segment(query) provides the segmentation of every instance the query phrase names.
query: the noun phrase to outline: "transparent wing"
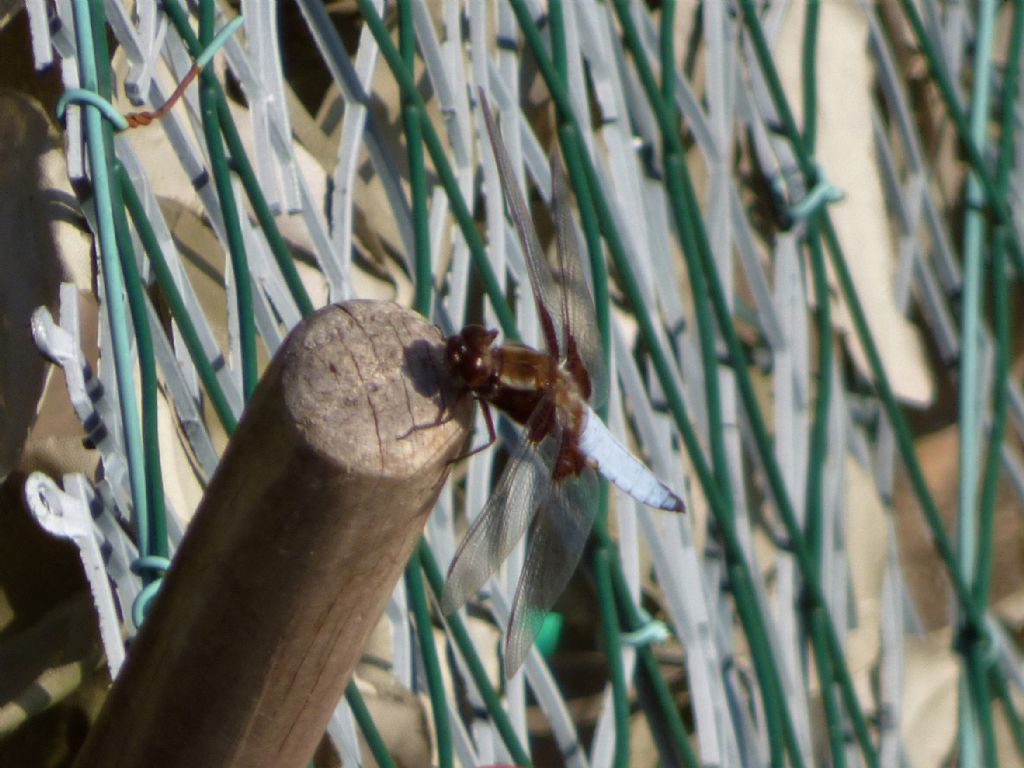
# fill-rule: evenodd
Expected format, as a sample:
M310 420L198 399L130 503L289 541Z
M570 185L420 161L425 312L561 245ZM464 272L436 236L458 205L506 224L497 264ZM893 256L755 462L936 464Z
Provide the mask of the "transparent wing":
M514 598L507 636L504 664L506 678L510 678L519 668L539 631L546 615L566 586L580 559L596 513L598 484L596 474L588 467L579 476L551 484L541 501L530 532L526 562Z
M523 252L547 352L560 357L563 351L559 345L562 338L561 316L556 314L561 302L560 293L544 256L523 195L516 180L509 157L483 91L480 94L482 112L498 168L504 197Z
M554 269L555 284L561 287L561 312L563 335L563 353L569 366L569 370L573 372L573 362L570 358L574 347L589 376L591 391L589 401L593 408L600 407L607 399L608 383L605 375L599 330L596 320L592 296L586 282L580 257L575 228L572 223L569 187L560 158L553 147L550 157L553 181L552 205L557 237L557 262Z
M450 567L443 591L441 605L443 614L448 615L461 607L469 597L477 592L497 569L526 530L541 498L545 496L550 482L556 446L550 436L535 445L526 439L535 420L541 418L545 409L542 404L537 407L524 428L520 442L515 446L496 488L459 547Z

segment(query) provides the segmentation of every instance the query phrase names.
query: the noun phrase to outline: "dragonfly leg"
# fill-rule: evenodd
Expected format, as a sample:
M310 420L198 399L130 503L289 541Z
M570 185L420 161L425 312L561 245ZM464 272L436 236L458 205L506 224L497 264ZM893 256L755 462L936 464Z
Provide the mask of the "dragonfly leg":
M487 402L482 400L478 400L484 417L488 432L488 441L482 445L468 451L448 461L449 465L459 462L485 450L491 446L496 440L496 432L491 411Z
M442 406L439 411L437 418L430 422L419 424L414 423L404 432L396 436L396 440L402 440L421 430L429 429L439 427L447 423L454 418L453 410L446 406Z

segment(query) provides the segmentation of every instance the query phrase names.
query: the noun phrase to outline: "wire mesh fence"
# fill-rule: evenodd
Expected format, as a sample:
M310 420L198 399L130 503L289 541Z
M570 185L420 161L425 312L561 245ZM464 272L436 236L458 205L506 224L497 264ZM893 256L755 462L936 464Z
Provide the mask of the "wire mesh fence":
M63 143L77 204L95 238L96 277L67 283L31 319L36 346L63 368L71 401L99 456L99 472L63 465L61 484L34 473L29 501L83 522L82 561L108 575L91 583L110 673L114 674L265 363L293 326L319 306L356 297L392 298L416 308L448 333L474 321L531 343L540 339L523 257L505 209L480 110L481 93L499 114L505 142L547 246L551 147L558 146L575 193L577 237L588 265L609 374L608 426L688 501L688 516L655 513L614 488L604 495L584 564L516 676L501 678L497 650L525 559L522 542L468 610L443 618L436 605L459 538L490 496L513 425L499 422L501 442L455 468L385 614L381 664L403 690L428 695L432 764L703 765L937 765L951 753L965 766L1021 762L1018 551L1024 480L1024 401L1011 338L1021 257L1021 66L1024 2L943 4L929 0L694 3L368 0L351 3L142 3L26 2L36 66L59 66L64 88ZM396 764L365 700L374 687L352 682L327 731L344 765ZM207 65L176 107L144 128L117 130L119 111L162 105L199 59ZM81 288L97 298L99 366L91 364Z

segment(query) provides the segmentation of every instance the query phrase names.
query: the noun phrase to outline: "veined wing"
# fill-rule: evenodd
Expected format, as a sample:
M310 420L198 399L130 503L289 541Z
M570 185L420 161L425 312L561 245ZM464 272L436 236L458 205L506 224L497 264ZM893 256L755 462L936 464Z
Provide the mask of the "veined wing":
M678 512L686 511L682 500L650 471L646 466L615 438L597 414L588 408L584 427L579 440L580 450L597 465L598 471L622 490L648 506Z
M563 338L563 355L571 373L575 376L573 350L578 355L589 375L590 394L589 401L594 408L606 402L608 389L598 327L595 315L593 300L585 279L569 202L569 188L561 160L554 147L549 155L553 179L552 206L557 238L557 261L554 268L555 283L561 287L560 303Z
M520 667L540 629L544 618L568 583L580 559L596 514L598 484L595 472L587 466L581 474L549 485L540 503L530 531L526 562L516 590L506 640L504 667L506 679L510 678Z
M549 437L534 445L526 438L536 420L544 417L545 407L543 402L536 408L522 431L522 439L515 447L495 489L456 552L443 589L441 605L443 614L447 615L459 609L469 597L477 592L497 569L525 532L550 483L557 444Z
M559 346L563 337L560 315L555 315L560 305L560 293L545 259L522 192L519 187L507 152L482 89L479 93L483 116L498 167L503 193L523 253L547 351L559 358L565 352Z

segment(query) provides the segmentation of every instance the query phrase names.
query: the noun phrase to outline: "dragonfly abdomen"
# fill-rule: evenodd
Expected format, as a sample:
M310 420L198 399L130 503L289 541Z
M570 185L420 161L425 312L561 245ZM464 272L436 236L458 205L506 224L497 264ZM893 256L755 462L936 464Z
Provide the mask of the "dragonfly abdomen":
M597 465L598 471L623 491L650 507L679 512L686 510L682 499L657 478L648 468L615 438L596 414L588 407L585 422L579 441L580 450Z

